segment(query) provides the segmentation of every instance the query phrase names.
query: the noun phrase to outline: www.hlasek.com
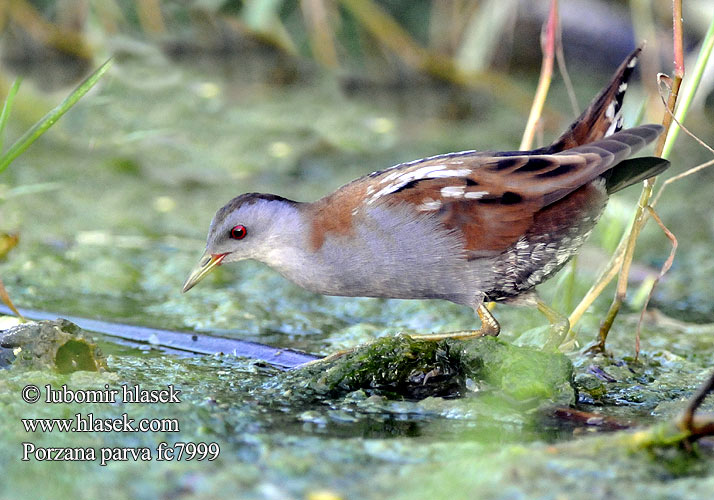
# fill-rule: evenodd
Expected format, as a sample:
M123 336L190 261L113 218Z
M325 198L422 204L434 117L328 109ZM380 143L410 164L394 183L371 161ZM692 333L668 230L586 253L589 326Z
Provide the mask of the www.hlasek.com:
M100 465L105 466L112 461L169 461L214 460L220 455L220 448L217 442L177 442L171 445L162 441L155 448L143 447L39 447L31 442L22 442L22 461L99 461ZM122 385L118 388L111 388L106 384L103 389L73 390L64 385L59 388L54 388L48 384L43 388L33 385L27 385L22 390L22 398L26 403L33 404L41 401L46 404L91 403L161 403L168 404L181 402L179 396L181 392L169 384L166 389L144 389L137 385L132 386ZM128 433L149 432L176 433L180 431L179 420L174 418L152 419L140 419L136 421L125 413L116 418L96 418L93 413L76 413L73 418L26 418L20 419L26 433L36 433L68 432L75 433L98 432L124 432Z

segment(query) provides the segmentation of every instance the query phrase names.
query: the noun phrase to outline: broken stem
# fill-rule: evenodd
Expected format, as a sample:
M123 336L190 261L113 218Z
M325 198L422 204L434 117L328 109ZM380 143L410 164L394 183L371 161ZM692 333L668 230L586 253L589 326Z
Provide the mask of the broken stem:
M2 281L0 278L0 301L2 301L20 320L25 321L25 318L21 315L12 302L7 291L4 286Z
M531 149L537 126L540 119L552 78L555 55L556 36L558 23L558 4L557 0L552 0L548 19L544 28L544 32L541 38L541 44L543 52L543 60L538 85L532 105L527 123L519 149L523 151Z
M647 220L647 213L646 208L649 204L656 178L652 178L645 181L635 213L632 225L629 231L620 243L620 246L624 245L624 251L619 268L619 276L615 296L599 330L597 341L588 349L592 351L604 351L606 338L626 296L629 273L636 245L636 241ZM675 64L674 71L675 76L672 84L665 114L662 123L666 131L660 136L655 149L655 156L662 156L665 143L672 123L678 95L684 74L684 60L682 40L682 12L681 0L673 0L673 29ZM613 258L610 262L612 266L617 267Z
M640 337L641 325L648 305L654 292L655 288L661 279L668 272L672 265L676 252L678 246L678 242L675 236L664 224L652 206L648 204L647 209L649 213L670 241L672 245L670 253L666 261L662 266L659 274L651 285L647 298L642 306L639 320L637 325L635 343L635 360L637 360L640 352Z
M693 436L697 437L701 437L705 435L710 435L714 430L714 423L709 421L705 422L695 422L695 414L708 395L714 390L714 371L709 378L697 391L690 401L685 411L679 424L680 429L687 431Z

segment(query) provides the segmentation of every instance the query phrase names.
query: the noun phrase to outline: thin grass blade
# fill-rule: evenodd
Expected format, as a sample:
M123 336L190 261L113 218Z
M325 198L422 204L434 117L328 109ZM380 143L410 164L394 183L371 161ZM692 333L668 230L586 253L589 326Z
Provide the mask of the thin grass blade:
M0 113L0 153L3 151L4 131L11 112L15 97L19 89L22 79L17 77L10 89L3 105L3 109Z
M48 113L39 121L19 138L0 158L0 174L36 140L44 133L65 113L82 97L92 88L109 68L111 64L111 58L101 66L78 86L75 90L56 107Z

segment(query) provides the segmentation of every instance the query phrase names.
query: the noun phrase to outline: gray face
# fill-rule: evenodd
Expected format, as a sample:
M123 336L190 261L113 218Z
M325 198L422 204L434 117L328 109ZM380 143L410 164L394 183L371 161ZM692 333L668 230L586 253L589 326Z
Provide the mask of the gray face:
M230 262L252 258L259 260L263 260L264 255L271 247L282 233L282 228L286 220L296 213L295 203L281 198L268 195L256 195L252 194L241 196L232 200L218 211L211 222L207 239L206 253L214 255L221 255L226 254L222 262Z
M296 203L276 196L251 193L233 199L216 213L209 229L205 253L186 281L183 288L184 292L193 287L219 264L247 259L255 259L265 262L269 260L271 250L285 246L285 240L303 229Z
M246 207L241 207L227 214L217 213L210 225L206 245L206 253L213 255L225 255L224 261L235 261L247 258L254 253L256 244L264 227L264 222L258 219L255 213L251 213Z

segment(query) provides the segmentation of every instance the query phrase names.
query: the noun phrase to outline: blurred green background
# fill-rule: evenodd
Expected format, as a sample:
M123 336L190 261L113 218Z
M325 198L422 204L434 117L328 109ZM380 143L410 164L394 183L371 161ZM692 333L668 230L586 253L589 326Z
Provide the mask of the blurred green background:
M17 306L156 327L207 332L325 354L394 333L466 329L476 325L471 311L446 303L322 297L298 289L264 266L252 263L225 266L185 296L179 287L201 253L212 213L232 197L248 191L270 192L301 201L313 200L360 175L401 162L454 150L516 150L522 136L541 62L539 36L551 2L522 0L256 0L252 1L4 0L0 5L0 98L18 74L24 77L4 144L8 144L56 104L85 76L110 56L115 63L98 85L0 177L0 233L19 236L19 244L0 259L0 276ZM228 357L181 359L101 341L109 357L110 373L65 375L16 369L0 371L0 407L5 421L0 432L0 462L4 476L0 498L220 498L487 498L568 498L579 492L595 498L630 497L707 498L714 487L712 467L631 456L607 441L581 440L590 428L542 422L539 416L510 409L483 416L464 400L391 401L359 395L305 407L286 396L263 397L276 372L247 361ZM712 186L714 171L707 169L667 188L657 210L681 243L673 268L657 289L643 334L642 363L632 363L635 324L642 298L638 288L656 276L670 245L655 224L648 224L639 244L626 307L611 335L614 362L571 354L581 388L579 407L645 424L672 417L711 368L714 313ZM26 406L17 395L27 381L84 387L136 383L181 386L186 401L172 408L148 404L123 410L139 416L178 415L184 424L177 440L221 442L221 460L209 463L122 462L101 468L95 463L20 463L19 442L28 439L17 420L31 416L59 417L81 411L112 416L118 410L99 405ZM654 80L657 72L671 73L671 3L658 1L572 1L560 2L563 49L579 108L583 109L637 42L648 40L641 66L642 82L627 89L625 122L662 121L663 109ZM581 256L574 291L568 291L565 273L543 285L544 296L565 313L582 297L630 221L639 190L632 188L615 196ZM576 115L557 70L536 139L540 146L557 136ZM705 141L714 144L714 81L709 70L685 124ZM685 1L685 44L690 65L714 13L710 0ZM160 436L54 434L31 439L55 445L155 445ZM545 323L537 312L501 306L497 312L507 342ZM665 179L712 158L710 154L682 133ZM609 288L577 327L580 346L591 342L614 291ZM598 378L600 363L616 381Z

